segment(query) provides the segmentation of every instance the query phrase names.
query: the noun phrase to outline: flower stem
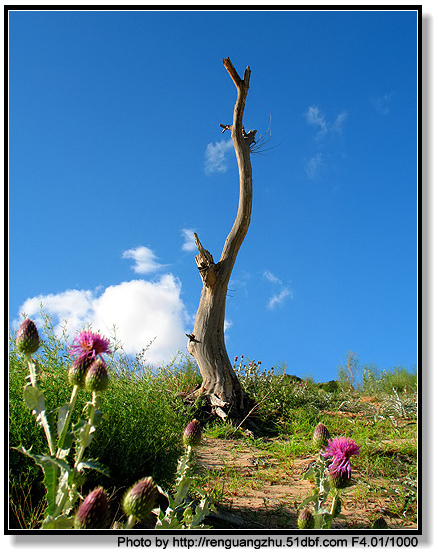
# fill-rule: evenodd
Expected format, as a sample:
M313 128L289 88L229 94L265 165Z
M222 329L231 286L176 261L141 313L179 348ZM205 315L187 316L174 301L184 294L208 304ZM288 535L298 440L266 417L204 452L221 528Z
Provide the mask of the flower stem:
M87 447L89 435L94 423L95 412L97 408L98 394L95 390L92 394L92 399L89 418L87 424L85 425L84 436L83 440L76 456L75 461L74 467L76 471L78 466L81 461L86 447Z
M32 358L32 354L26 353L25 355L24 353L24 358L28 366L30 374L30 377L31 383L34 388L38 388L37 381L37 373L35 361Z
M46 414L44 399L43 395L41 395L41 400L42 404L39 411L37 415L37 419L43 428L45 433L51 455L54 455L56 452L56 448L54 440L52 436ZM33 387L39 391L38 387L37 372L37 363L32 358L32 354L24 354L24 357L29 369L31 383ZM33 412L36 414L36 411Z
M125 523L124 529L132 529L136 522L136 518L132 515L128 517L126 524Z
M74 409L79 389L79 385L75 385L73 388L69 404L68 410L66 414L64 423L63 427L59 436L58 445L57 457L60 457L61 452L63 448L69 425L71 420L71 416Z

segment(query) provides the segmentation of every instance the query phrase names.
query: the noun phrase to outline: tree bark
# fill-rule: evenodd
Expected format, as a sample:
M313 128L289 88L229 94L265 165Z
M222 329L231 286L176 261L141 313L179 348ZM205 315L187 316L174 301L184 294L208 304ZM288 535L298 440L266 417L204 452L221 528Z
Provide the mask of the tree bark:
M203 380L199 393L209 398L213 412L223 419L229 417L233 420L241 418L248 411L250 402L248 397L242 388L230 362L225 345L224 332L225 310L227 291L229 281L239 249L249 228L252 206L252 171L250 159L250 147L254 140L256 131L245 132L243 126L243 116L246 99L249 87L250 69L246 68L243 80L239 76L228 57L222 60L237 89L237 100L235 105L232 125L221 125L223 131L230 130L235 150L239 172L240 190L237 216L224 245L220 260L215 264L213 257L202 245L197 234L194 234L199 253L195 258L203 285L193 331L187 345L188 352L196 358Z

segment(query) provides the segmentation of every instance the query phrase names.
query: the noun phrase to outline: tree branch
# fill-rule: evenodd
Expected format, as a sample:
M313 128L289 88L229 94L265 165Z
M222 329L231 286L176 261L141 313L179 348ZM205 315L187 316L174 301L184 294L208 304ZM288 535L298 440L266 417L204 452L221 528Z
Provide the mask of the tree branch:
M194 239L196 244L199 251L199 254L195 256L195 258L201 277L203 281L206 285L210 286L214 285L216 278L216 266L214 263L213 257L210 252L205 249L202 245L196 232L194 232Z
M239 204L236 218L232 228L225 242L220 261L223 265L222 271L230 275L239 249L246 235L250 222L252 206L252 171L250 159L250 145L254 140L255 130L246 134L243 127L243 116L247 94L249 89L250 67L246 68L243 81L239 76L229 58L224 58L223 62L237 89L237 98L234 110L232 126L220 126L225 130L230 128L238 165L240 185Z

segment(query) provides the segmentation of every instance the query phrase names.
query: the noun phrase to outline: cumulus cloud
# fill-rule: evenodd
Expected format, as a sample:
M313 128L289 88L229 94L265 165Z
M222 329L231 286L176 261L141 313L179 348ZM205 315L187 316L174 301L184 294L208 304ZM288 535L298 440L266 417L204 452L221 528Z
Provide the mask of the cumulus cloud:
M146 354L146 358L149 363L155 365L168 361L178 350L184 349L186 342L185 331L189 321L181 295L181 285L178 279L171 274L165 274L155 281L137 280L125 282L92 292L87 290L70 290L54 295L39 296L27 300L20 308L20 314L24 312L38 323L41 303L45 312L50 315L55 326L55 333L60 334L63 323L67 319L65 327L70 338L85 325L90 324L94 330L110 337L114 329L117 337L127 354L136 354L152 342Z
M207 174L218 172L225 172L227 169L227 155L233 148L233 144L232 139L227 140L229 141L224 140L214 143L208 143L205 153L205 170Z
M140 246L135 248L127 250L121 254L123 258L133 259L135 263L132 267L135 273L140 274L146 274L154 272L159 270L164 266L155 261L157 258L153 251L147 247L143 246Z
M83 324L91 321L92 315L92 305L94 297L93 292L86 290L68 290L58 294L39 295L28 299L20 306L19 314L25 314L33 319L38 327L42 327L43 321L40 315L41 306L43 306L45 312L56 317L55 332L57 335L61 335L63 323L67 322L66 327L68 335L73 335ZM15 328L20 324L21 318L14 323Z
M197 250L197 248L194 239L194 230L190 229L182 229L182 231L181 231L184 241L182 246L182 250L185 251L192 252Z

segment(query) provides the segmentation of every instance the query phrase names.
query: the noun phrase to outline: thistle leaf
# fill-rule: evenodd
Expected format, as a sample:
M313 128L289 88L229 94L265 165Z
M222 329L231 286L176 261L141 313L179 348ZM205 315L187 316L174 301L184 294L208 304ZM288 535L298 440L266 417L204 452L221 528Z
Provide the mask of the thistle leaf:
M297 507L297 509L300 509L308 504L308 503L317 501L319 498L319 492L316 493L304 499Z
M63 405L58 409L58 411L57 434L60 435L62 431L70 408L70 404L68 403Z
M74 516L69 517L61 515L54 519L55 520L50 519L46 519L42 524L42 529L72 529L74 521Z
M45 410L44 396L42 392L38 388L28 384L24 387L23 398L24 396L24 401L30 410L37 412L35 413Z
M77 467L78 471L82 471L84 469L91 469L97 471L102 474L108 477L110 476L108 467L107 467L96 460L84 460L79 463Z
M14 447L15 450L31 458L42 468L44 475L44 479L43 481L47 491L46 498L48 506L46 512L47 516L51 515L56 507L58 495L58 483L62 469L66 475L70 475L72 471L65 461L43 454L44 455L36 454L26 449L22 446Z

